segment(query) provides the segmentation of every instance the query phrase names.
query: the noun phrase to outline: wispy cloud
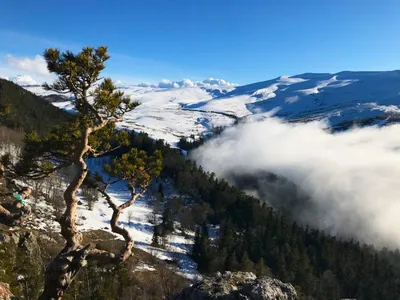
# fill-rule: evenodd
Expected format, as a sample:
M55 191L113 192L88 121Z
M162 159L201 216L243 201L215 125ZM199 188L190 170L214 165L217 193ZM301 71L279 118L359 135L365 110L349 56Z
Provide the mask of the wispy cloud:
M45 76L49 76L51 75L48 70L47 68L47 64L45 60L42 55L37 55L33 57L17 57L11 54L7 54L6 59L8 64L11 68L15 68L23 71L27 71L36 74Z

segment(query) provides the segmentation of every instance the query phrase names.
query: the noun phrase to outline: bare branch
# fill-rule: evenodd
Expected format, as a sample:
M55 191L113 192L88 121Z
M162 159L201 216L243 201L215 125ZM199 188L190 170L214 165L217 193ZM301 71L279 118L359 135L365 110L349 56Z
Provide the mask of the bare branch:
M113 211L112 217L110 221L112 232L119 234L124 238L125 244L118 257L119 261L124 261L129 258L132 252L132 249L134 245L134 241L128 230L124 228L119 226L118 221L119 223L119 217L122 211L133 204L137 198L144 194L135 194L131 188L132 194L130 201L125 202L119 206L114 203L109 195L106 191L109 186L110 185L106 185L106 187L102 189L98 189L99 191L106 199Z
M123 146L121 145L119 145L117 146L105 151L100 151L100 152L95 149L91 147L90 146L89 150L94 158L99 157L107 153L109 153L119 149Z
M118 207L118 209L123 210L129 207L135 202L137 198L143 196L143 193L139 193L141 194L134 194L129 201L125 202Z

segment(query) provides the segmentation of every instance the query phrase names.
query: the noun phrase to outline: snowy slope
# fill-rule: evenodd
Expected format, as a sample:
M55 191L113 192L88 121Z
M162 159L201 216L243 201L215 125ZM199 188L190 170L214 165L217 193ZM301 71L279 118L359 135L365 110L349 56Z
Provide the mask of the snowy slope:
M128 86L121 86L120 89L122 90L134 100L138 101L142 104L131 112L126 114L123 122L119 123L119 127L147 132L152 138L159 139L163 139L173 145L177 143L182 136L188 136L193 135L198 136L210 132L214 127L223 126L229 126L235 122L235 118L219 113L194 111L185 109L185 106L212 98L215 94L220 95L227 91L225 90L196 87L166 88L150 87ZM39 86L25 86L23 87L38 95L44 96L48 96L54 93L45 90ZM56 106L69 112L73 112L73 106L71 101L60 101L52 102Z
M194 237L194 233L189 237L184 237L176 232L167 236L168 244L166 249L156 248L151 246L154 224L149 223L149 216L153 210L153 204L152 192L151 190L142 197L137 199L133 205L122 212L119 220L119 224L128 229L135 241L135 247L140 248L154 255L163 260L167 259L172 260L173 257L179 257L179 265L178 272L188 278L193 279L199 276L197 269L197 265L188 257L192 247ZM102 229L110 231L110 223L112 212L105 199L100 197L91 211L85 206L79 206L77 216L80 221L78 225L81 230ZM115 203L119 205L130 199L130 193L124 180L113 185L109 189L109 194ZM90 159L87 162L89 169L93 172L98 172L107 178L102 166L110 160L106 157ZM173 195L173 191L166 188L165 193L166 197ZM117 235L117 239L122 237Z
M194 279L202 277L197 270L197 264L191 259L190 254L194 240L194 232L187 232L186 236L180 233L178 222L175 225L175 232L167 236L166 245L165 249L151 246L154 228L154 224L149 222L150 215L153 214L153 192L151 187L144 196L137 199L134 204L122 212L119 219L119 225L127 229L132 236L135 242L135 247L143 250L153 255L162 260L177 260L177 272L189 279ZM80 230L85 231L102 229L111 233L111 229L110 222L112 214L112 210L105 199L99 195L98 201L94 203L92 209L89 209L87 202L82 195L78 192L79 203L77 213L77 225ZM55 208L43 199L28 199L27 201L33 208L35 216L28 222L27 227L31 227L39 230L57 232L61 230L59 223L55 219ZM114 202L118 205L130 199L130 193L126 186L126 182L121 181L110 186L108 192ZM102 157L87 160L87 165L92 172L98 172L106 179L108 178L103 169L103 165L109 162L109 157ZM164 196L169 197L174 196L174 189L166 184L164 186ZM19 186L26 186L27 184L18 180ZM120 235L115 234L116 239L123 239ZM161 222L161 216L158 214L159 221Z
M189 108L209 111L226 110L225 105L237 107L236 112L237 116L243 116L274 111L276 116L286 119L327 119L333 125L337 125L346 121L375 117L386 114L390 117L399 113L400 95L400 71L392 71L390 72L342 72L335 74L304 74L291 77L282 77L272 80L239 87L221 97L201 102L196 104L188 105Z
M187 105L198 102L205 99L212 99L212 95L204 89L196 87L192 87L168 89L156 88L131 87L123 89L125 93L142 104L131 112L126 115L124 121L120 123L120 127L131 128L140 131L144 131L154 138L163 139L174 144L183 136L197 135L208 132L215 126L230 126L234 121L234 119L220 114L216 114L209 112L195 112L181 109Z
M239 118L273 113L278 117L290 120L302 121L318 119L327 119L332 126L339 126L355 120L362 121L366 124L383 124L400 119L400 71L376 72L351 72L347 71L334 74L319 74L307 73L290 77L283 76L272 80L245 85L223 90L194 86L181 86L173 88L164 88L152 86L120 86L121 90L142 103L136 110L126 115L120 126L146 132L154 138L161 138L172 144L176 143L180 137L200 134L210 132L214 126L230 126ZM49 95L48 91L36 86L28 86L25 88L39 95ZM55 105L67 110L72 110L70 102L56 102Z

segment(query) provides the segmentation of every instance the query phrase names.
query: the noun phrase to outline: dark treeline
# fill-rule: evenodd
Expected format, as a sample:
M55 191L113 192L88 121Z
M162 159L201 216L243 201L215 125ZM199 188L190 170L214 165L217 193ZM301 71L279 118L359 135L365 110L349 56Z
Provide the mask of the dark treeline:
M212 128L211 133L210 133L206 135L203 134L197 137L194 135L189 136L191 137L181 137L178 143L178 147L186 151L190 151L195 149L202 145L208 140L219 135L223 132L224 128L225 127L219 126L217 126Z
M71 118L71 115L57 108L50 103L45 101L40 97L7 80L0 79L0 124L13 129L21 129L27 132L35 130L40 133L44 133L52 127Z
M132 146L151 152L161 150L164 156L164 168L162 176L173 179L177 188L182 195L181 206L186 209L192 205L194 209L191 217L198 225L192 254L201 272L206 273L225 270L237 270L252 271L258 274L269 274L294 285L303 299L337 299L344 298L369 299L400 299L400 254L398 250L392 251L385 249L377 252L372 245L364 245L359 242L329 235L318 229L300 226L253 197L246 194L241 190L228 184L225 180L217 179L214 174L206 173L192 161L184 159L177 149L172 149L161 141L153 141L145 134L132 135ZM220 225L218 237L213 239L208 236L207 223ZM175 217L180 218L178 206ZM189 197L192 203L187 203Z

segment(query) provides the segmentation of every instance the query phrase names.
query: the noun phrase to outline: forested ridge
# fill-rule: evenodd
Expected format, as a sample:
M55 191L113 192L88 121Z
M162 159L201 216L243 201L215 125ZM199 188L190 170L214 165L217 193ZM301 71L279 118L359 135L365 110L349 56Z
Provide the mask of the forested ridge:
M61 123L71 118L71 115L66 112L59 109L43 99L12 82L4 79L0 79L0 124L13 129L22 129L27 132L34 130L40 133L43 133L47 131L53 126Z
M198 264L198 269L204 274L225 270L235 270L252 271L258 274L269 274L283 281L292 283L300 295L301 299L336 299L345 298L368 299L400 299L400 254L398 250L392 251L385 248L378 251L371 245L362 244L355 240L332 236L318 229L299 225L252 196L247 195L239 189L228 184L225 180L216 178L214 174L205 172L193 162L182 157L179 152L160 141L153 142L146 134L132 135L132 145L150 153L161 149L164 159L163 177L174 178L176 186L182 195L190 196L190 204L185 196L181 198L178 209L169 207L173 216L180 219L191 209L192 219L197 221L197 229L193 253L193 257ZM220 237L213 241L208 237L207 223L220 225Z

